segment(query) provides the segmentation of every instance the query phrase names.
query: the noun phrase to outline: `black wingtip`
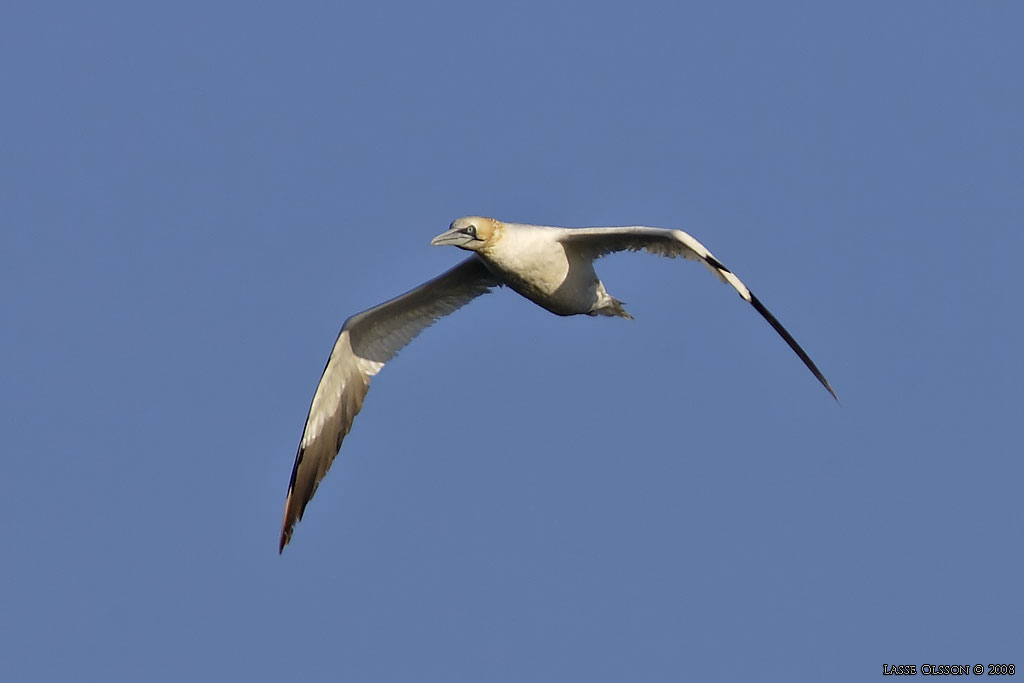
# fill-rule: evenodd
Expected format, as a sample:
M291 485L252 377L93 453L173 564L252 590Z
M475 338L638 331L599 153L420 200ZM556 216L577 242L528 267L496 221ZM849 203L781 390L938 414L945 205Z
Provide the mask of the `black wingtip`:
M283 554L283 551L286 545L289 543L291 535L291 529L286 529L282 531L279 541L279 555Z
M837 394L829 382L808 355L785 328L781 324L754 295L750 293L750 302L755 308L783 338L822 385L838 403L839 401Z

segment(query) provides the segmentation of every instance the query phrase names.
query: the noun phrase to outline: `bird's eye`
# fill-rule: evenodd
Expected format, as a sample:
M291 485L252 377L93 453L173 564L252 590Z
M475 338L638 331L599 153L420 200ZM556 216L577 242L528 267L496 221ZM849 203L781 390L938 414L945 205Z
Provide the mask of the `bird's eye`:
M477 236L477 230L475 225L470 225L463 231L467 234L474 238L478 237Z

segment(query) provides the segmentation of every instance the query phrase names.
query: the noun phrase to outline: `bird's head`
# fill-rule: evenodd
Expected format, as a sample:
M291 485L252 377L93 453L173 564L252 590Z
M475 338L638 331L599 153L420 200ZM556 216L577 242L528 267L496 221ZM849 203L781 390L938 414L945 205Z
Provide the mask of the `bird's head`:
M432 239L431 244L435 246L450 245L471 251L477 251L481 250L498 239L501 229L501 223L495 219L477 216L457 218L451 225L449 229Z

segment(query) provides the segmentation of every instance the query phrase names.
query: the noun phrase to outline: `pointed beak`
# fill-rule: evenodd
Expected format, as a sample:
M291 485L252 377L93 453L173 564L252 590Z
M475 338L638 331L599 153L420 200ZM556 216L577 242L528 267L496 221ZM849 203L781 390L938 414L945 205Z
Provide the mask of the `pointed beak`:
M470 242L475 241L471 236L456 229L450 229L433 238L430 245L437 246L449 245L458 246L463 246Z

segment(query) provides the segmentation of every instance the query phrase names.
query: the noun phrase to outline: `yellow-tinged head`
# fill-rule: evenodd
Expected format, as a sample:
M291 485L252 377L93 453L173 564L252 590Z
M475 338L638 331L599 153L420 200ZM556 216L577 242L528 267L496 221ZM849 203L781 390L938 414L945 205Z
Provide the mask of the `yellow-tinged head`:
M502 227L501 222L492 218L476 216L470 216L455 219L448 230L432 239L431 244L436 246L445 245L452 245L466 250L475 251L481 250L499 239Z

